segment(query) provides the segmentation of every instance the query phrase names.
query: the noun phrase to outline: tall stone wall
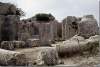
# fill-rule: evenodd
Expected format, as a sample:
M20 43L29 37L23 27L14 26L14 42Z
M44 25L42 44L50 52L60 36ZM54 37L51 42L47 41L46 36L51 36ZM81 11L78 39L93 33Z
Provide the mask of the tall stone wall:
M58 21L57 20L51 21L47 22L49 21L45 22L46 21L42 22L44 21L35 21L35 20L30 22L26 20L19 22L18 25L18 31L19 29L18 33L18 37L19 39L17 40L26 40L30 38L36 39L40 39L42 43L42 40L44 42L46 40L45 44L47 41L47 43L54 42L57 38L57 27ZM26 36L23 34L27 33L29 35Z
M57 35L57 30L58 26L56 25L58 25L58 21L56 20L55 20L51 22L50 21L51 29L52 41L53 41L57 40L58 36Z
M30 38L36 38L37 39L38 38L39 40L39 35L38 37L39 33L39 24L38 23L34 21L35 22L31 21L33 22L23 21L21 21L17 24L19 25L18 28L18 37L19 39L17 40L26 40ZM28 34L27 35L27 36L24 35Z
M50 24L51 22L44 23L46 22L42 23L40 21L39 26L39 33L41 46L50 46L50 45L53 40L53 32L52 25Z
M17 9L15 5L8 3L1 3L0 1L0 15L16 15L17 13Z
M63 20L62 25L62 38L63 40L68 39L72 37L78 33L78 27L77 18L73 16L69 16Z
M91 36L98 35L99 34L98 30L99 32L99 28L96 20L93 15L87 15L83 16L81 21L80 21L78 25L79 27L78 35L79 34L81 36L86 37L84 38L89 38Z
M1 3L0 1L0 41L7 41L16 40L18 38L17 35L17 29L18 25L17 27L17 22L21 21L20 20L19 14L18 16L17 14L17 10L16 6L12 5L14 4L5 3Z

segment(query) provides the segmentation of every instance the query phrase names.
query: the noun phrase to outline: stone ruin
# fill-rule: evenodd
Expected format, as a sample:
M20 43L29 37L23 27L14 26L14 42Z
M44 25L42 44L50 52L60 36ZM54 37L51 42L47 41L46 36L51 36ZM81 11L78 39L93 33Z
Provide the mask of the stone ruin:
M63 20L62 27L62 38L63 40L68 39L72 37L78 33L78 26L77 22L78 22L76 17L74 16L69 16Z
M99 32L99 29L97 21L94 17L93 15L86 15L82 17L77 18L79 17L71 16L69 16L63 20L62 25L62 40L65 40L70 38L74 36L75 35L83 36L83 37L87 39L88 38L95 35L98 35L99 34L98 30Z
M1 43L3 41L11 41L16 40L21 41L25 41L27 45L27 41L29 43L30 41L36 42L34 41L35 39L37 44L37 40L40 43L39 46L43 45L47 46L45 45L51 44L57 40L65 40L70 38L77 34L86 38L89 38L90 36L97 35L98 33L98 27L96 19L92 16L94 15L86 15L82 17L79 18L74 16L69 16L62 21L62 23L60 23L50 14L37 14L37 15L33 17L28 19L20 20L21 13L19 9L15 6L12 4L4 3L0 3L0 39ZM27 46L29 46L28 44ZM47 21L44 21L45 20Z
M9 42L12 41L17 41L18 39L18 22L20 22L20 16L22 16L22 14L21 10L14 5L9 3L1 3L0 1L0 43L2 43L4 40L4 42L7 41L9 41L6 43L8 45L7 48L4 49L9 49L9 48L13 49L14 45L12 46L8 46L12 44L8 43ZM15 43L18 44L18 42ZM0 46L1 48L1 45Z
M50 47L50 49L46 48L49 50L44 50L43 55L43 59L45 64L50 65L54 65L58 64L58 54L60 51L61 55L63 52L66 53L64 54L73 52L72 53L71 55L75 52L80 51L80 49L79 47L82 47L82 51L83 49L84 51L83 46L87 47L88 41L91 43L90 40L91 42L90 38L86 43L85 46L84 45L84 44L81 46L77 43L78 42L77 39L78 38L83 41L85 42L84 40L91 37L92 36L97 35L99 34L99 28L96 20L93 15L86 15L82 17L69 16L62 21L62 23L60 23L50 14L43 14L43 16L42 17L40 13L38 16L40 18L33 17L28 19L20 20L21 13L19 9L14 6L13 4L5 3L1 3L0 1L0 39L1 45L0 43L0 48L2 48L0 52L0 56L3 57L3 61L6 62L7 62L7 64L3 63L0 62L2 64L6 65L8 64L13 65L17 63L11 64L14 62L12 61L16 60L16 62L18 62L17 65L24 65L28 63L23 60L26 60L26 57L24 55L25 54L21 54L14 51L7 51L9 50L13 50L17 48L28 48L43 46L52 46L51 44L55 42L55 41L64 40L68 40L62 43L65 45L60 45L56 46L56 48L54 47ZM94 37L92 37L93 41L92 45L91 46L95 47L95 39L93 39ZM18 56L16 59L15 53L19 55ZM24 56L21 60L19 56L23 56L22 55ZM69 45L69 40L71 40L70 44ZM58 51L54 50L56 49L57 47ZM0 61L2 61L2 58L0 58ZM75 35L79 35L77 36L75 38ZM70 45L72 45L71 49L70 46ZM7 50L2 50L2 49L6 49ZM11 59L10 55L11 56L13 57ZM98 45L97 41L96 44ZM53 48L55 49L53 50L52 48ZM91 49L90 48L86 48L89 49ZM6 57L7 61L5 59ZM67 47L68 49L65 48ZM24 62L26 63L21 63ZM97 37L99 36L95 36ZM74 42L75 40L75 44ZM8 56L9 54L9 58ZM20 62L18 61L20 60ZM47 16L44 16L45 15ZM97 40L98 42L98 39ZM10 58L10 61L9 59Z
M84 15L78 25L79 27L78 33L81 37L82 36L86 38L89 38L91 36L98 35L99 33L99 28L96 20L93 15L85 15L85 17Z
M35 19L36 20L32 20L35 18L29 18L31 19L23 20L17 24L19 25L18 29L18 35L19 33L18 38L19 36L18 40L22 40L26 41L28 39L33 39L31 38L35 39L39 39L40 41L40 46L46 45L45 46L47 45L48 47L48 45L51 46L49 45L57 39L57 28L56 24L57 26L57 21L56 20L44 21L39 21ZM25 35L26 34L28 35Z
M17 27L17 22L21 21L20 20L20 17L18 13L18 9L12 4L6 3L1 3L0 1L0 41L10 41L18 39L17 38L17 29L18 25Z

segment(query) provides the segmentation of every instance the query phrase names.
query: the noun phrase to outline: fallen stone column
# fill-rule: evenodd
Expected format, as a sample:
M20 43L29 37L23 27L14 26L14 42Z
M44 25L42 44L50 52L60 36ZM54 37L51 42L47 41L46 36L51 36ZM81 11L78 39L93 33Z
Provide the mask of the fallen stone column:
M25 55L19 52L12 51L1 49L0 50L0 66L6 66L7 64L7 66L11 65L16 66L21 66L29 64L28 63L27 59Z
M96 50L98 50L99 44L99 35L95 35L97 36L93 36L88 39L83 40L82 38L79 39L78 37L77 39L75 38L74 37L69 40L65 41L63 44L59 45L56 46L59 56L70 56L74 55L78 53L82 53L86 51L90 52L91 53L95 53Z

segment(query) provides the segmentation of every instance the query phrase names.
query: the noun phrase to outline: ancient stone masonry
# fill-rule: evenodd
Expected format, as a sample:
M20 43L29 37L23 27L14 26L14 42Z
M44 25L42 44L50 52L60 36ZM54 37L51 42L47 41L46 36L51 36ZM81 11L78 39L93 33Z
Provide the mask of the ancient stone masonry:
M64 64L69 63L67 64L80 65L80 60L84 65L84 62L87 58L89 62L91 64L95 64L94 61L94 57L97 60L100 52L99 50L100 46L99 44L100 42L100 35L99 37L100 31L100 26L99 28L96 20L93 15L86 15L82 17L68 16L64 19L61 23L56 20L54 16L52 16L52 14L39 13L32 17L27 19L20 20L20 16L24 15L23 14L23 11L22 11L14 5L13 4L5 3L1 3L0 1L0 66L30 66L35 67L32 65L43 65L50 66ZM86 58L84 61L83 58L84 56L84 59L86 54ZM89 59L88 59L87 54L89 54ZM96 55L95 56L94 55L92 59L92 54ZM98 62L98 60L97 62L96 60L96 65ZM93 62L90 62L91 59ZM84 55L83 57L81 56ZM78 58L78 62L77 60ZM69 61L70 59L70 63ZM67 59L69 60L66 60Z
M18 25L17 27L17 22L21 21L20 20L19 14L18 16L16 12L17 12L17 9L14 5L6 3L0 3L0 41L7 41L16 40L17 38L17 29Z
M59 59L58 54L56 50L57 49L51 48L50 48L46 49L46 50L41 52L42 58L42 59L44 62L44 64L49 66L52 65L57 65L59 62L58 63Z
M26 20L22 20L22 21L18 23L18 40L21 40L26 41L31 38L32 40L32 38L35 39L40 39L40 41L45 40L43 39L48 40L50 40L47 42L51 43L49 42L54 42L57 38L57 27L58 21L54 20L55 21L46 21L48 22L44 21L39 21L33 20L30 22ZM44 35L45 36L42 35L43 33ZM47 37L46 35L47 33Z
M56 26L57 26L57 36L56 40L58 41L62 40L62 23L60 22L58 22Z
M14 4L5 3L1 3L0 1L0 15L16 15L17 12L15 11L17 11L16 6L12 5Z
M31 37L29 32L28 31L28 25L27 24L23 22L19 22L18 25L19 25L18 30L18 40L25 41L29 38Z
M0 48L1 47L3 49L10 50L14 50L20 48L30 47L23 41L2 41L1 44Z
M48 23L39 23L39 29L40 41L42 47L42 45L45 46L43 45L47 46L45 45L50 46L52 39L53 41L53 37L52 33L51 35L52 31L51 27L50 22Z
M91 36L98 35L99 34L98 30L99 32L99 28L96 20L93 15L86 15L82 17L82 19L79 23L79 31L78 32L80 33L77 33L81 36L86 37L84 38L89 38Z
M28 65L28 61L25 55L19 52L12 51L1 49L0 50L0 66L24 66Z
M71 38L68 40L64 41L62 45L58 45L56 46L59 56L61 56L61 57L65 55L66 56L72 56L74 53L74 55L78 53L82 53L86 51L90 52L91 53L97 53L95 52L99 49L97 49L99 46L99 38L100 40L99 35L92 36L88 39L84 39L84 37L79 36L75 35L75 36Z
M52 41L53 41L57 40L58 36L57 35L57 30L58 26L56 25L58 25L58 21L56 20L55 20L50 23L51 27L51 32L52 30L51 34L53 38Z
M35 21L29 22L25 20L23 21L21 21L17 24L19 25L18 30L18 35L19 39L17 40L24 40L25 41L29 38L39 38L38 34L39 36L39 28L38 30L39 24L35 22L37 21ZM24 36L26 32L27 36Z
M63 20L62 25L62 39L64 40L70 38L76 34L77 34L78 30L77 18L73 16L69 16Z
M80 17L78 18L79 17L75 18L77 17L71 16L69 16L63 20L62 27L62 38L63 40L68 39L77 34L86 38L89 38L91 36L98 35L99 34L98 30L99 31L98 25L96 20L93 15L86 15L82 17Z

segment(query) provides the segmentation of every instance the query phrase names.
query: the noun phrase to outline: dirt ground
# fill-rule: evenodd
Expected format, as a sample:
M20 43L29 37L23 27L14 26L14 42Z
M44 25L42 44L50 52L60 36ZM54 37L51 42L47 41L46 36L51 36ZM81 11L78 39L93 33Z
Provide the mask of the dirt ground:
M56 66L74 66L87 67L94 67L96 65L100 64L100 52L96 55L91 55L87 54L81 55L76 55L71 57L67 57L61 58L59 59L64 62L64 64L58 65ZM18 49L15 51L21 52L25 54L26 54L26 55L30 61L32 64L42 65L40 64L42 64L41 57L41 51L44 50L51 48L53 47L34 47L32 48L31 48ZM60 43L62 42L58 42L57 44L52 44L53 46L58 45L58 43L62 44ZM55 48L55 47L54 46L54 48ZM31 62L31 61L32 61L33 62Z

